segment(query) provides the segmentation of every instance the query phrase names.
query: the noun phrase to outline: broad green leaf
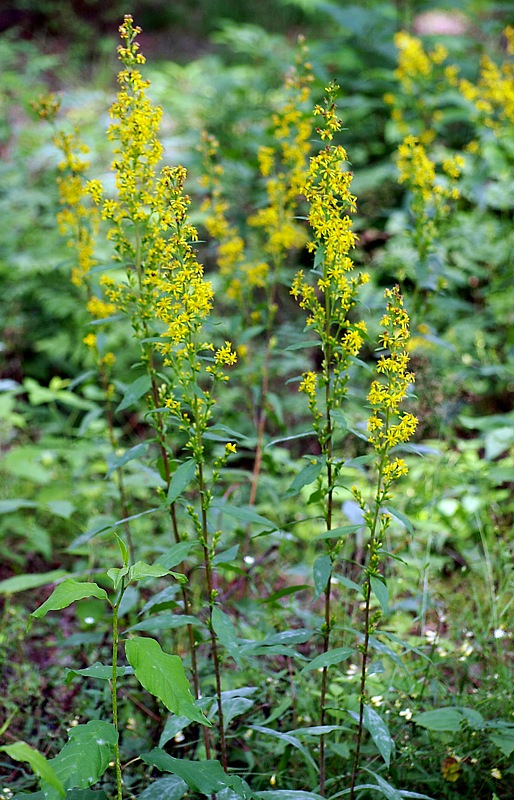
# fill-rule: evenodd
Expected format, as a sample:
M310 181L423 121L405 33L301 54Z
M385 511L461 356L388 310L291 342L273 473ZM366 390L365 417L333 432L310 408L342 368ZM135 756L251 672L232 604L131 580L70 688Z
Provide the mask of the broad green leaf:
M159 740L158 746L161 748L169 741L185 728L193 722L186 717L173 714L167 719Z
M289 487L286 491L283 496L285 498L296 496L304 486L312 484L319 476L323 466L321 462L317 460L314 464L310 463L297 474Z
M423 712L414 717L413 721L419 725L430 730L439 731L447 731L454 732L458 731L463 720L463 715L456 707L446 707Z
M251 729L263 734L280 740L294 747L300 751L306 760L313 768L317 772L319 771L318 766L314 760L308 748L299 741L293 734L280 732L273 729L261 726L252 725Z
M148 450L148 443L141 443L127 450L121 455L113 459L108 459L108 470L106 474L107 479L112 473L132 460L142 457Z
M242 508L224 505L220 503L212 503L210 508L214 511L220 512L237 520L249 524L258 524L268 528L277 529L277 526L272 522L259 514L249 507L247 508Z
M192 548L198 545L198 543L194 541L186 541L182 542L179 542L159 556L159 563L164 567L171 569L181 563L189 554Z
M50 763L40 752L32 748L24 742L19 741L1 748L0 752L6 752L13 760L27 762L35 774L36 774L57 792L61 797L65 797L65 791L61 781L54 771Z
M216 554L214 557L212 562L214 566L222 564L230 564L237 557L239 549L239 545L234 545L226 550Z
M113 583L114 590L117 590L124 576L128 574L129 570L129 566L125 566L121 568L111 568L107 570L107 574Z
M135 380L125 391L124 397L117 407L115 412L119 412L128 408L136 404L138 400L150 390L151 386L150 376L144 375Z
M366 728L371 735L375 743L387 766L389 768L391 756L394 748L394 743L392 739L387 725L376 711L370 706L366 705L364 708L364 724Z
M394 508L389 505L385 505L384 508L387 512L399 520L412 536L414 535L414 529L412 523L408 517L399 510Z
M27 590L53 583L69 574L63 570L55 570L47 573L33 575L27 574L15 576L4 580L0 582L0 594L9 594Z
M175 502L189 484L195 475L196 469L196 463L194 459L189 459L181 464L173 474L169 487L167 495L167 504L171 505Z
M314 589L314 600L317 600L327 589L332 570L332 559L327 555L320 555L315 561L313 567Z
M154 781L141 792L138 796L138 800L180 800L188 790L187 784L178 775L170 775Z
M489 734L489 738L502 752L505 756L509 757L514 750L514 730L505 729L505 730L493 734Z
M223 612L219 607L215 606L212 611L212 626L219 640L239 666L242 664L239 649L237 634L235 627L230 617Z
M265 639L256 641L256 644L269 646L277 644L298 644L307 642L313 636L313 632L311 629L301 628L278 632L265 637Z
M64 519L69 519L76 510L76 506L68 500L53 500L45 503L46 510L55 515Z
M134 670L136 677L144 688L163 702L168 710L205 725L211 726L199 709L195 706L194 701L180 656L166 654L155 639L136 637L127 641L125 647L127 658Z
M179 614L159 614L154 617L151 617L136 624L127 629L127 631L150 631L169 630L189 624L199 627L205 625L194 616Z
M226 731L230 723L234 718L243 714L255 705L255 700L247 697L231 697L227 699L223 699L223 718L224 730Z
M315 669L320 669L338 664L352 656L354 652L353 648L343 647L332 649L316 657L307 665L302 669L302 673Z
M38 508L38 503L24 499L12 499L4 500L0 501L0 514L15 512L21 509L30 508Z
M379 577L375 576L370 576L370 585L373 592L380 604L383 614L387 613L388 607L388 590L386 585Z
M89 597L95 597L103 600L107 600L108 596L106 591L95 583L81 582L69 578L56 587L48 599L30 615L36 618L40 618L46 615L49 611L62 609L67 607L75 601Z
M113 672L111 665L104 665L99 662L97 662L89 667L81 669L67 669L67 676L73 676L77 675L105 680L111 680ZM121 666L116 669L117 676L120 677L133 673L132 667L126 666Z
M79 725L69 730L68 734L69 740L64 746L58 755L49 762L63 785L65 789L79 788L85 789L92 785L103 775L114 755L114 747L117 741L118 735L112 724L101 720L92 720L84 725ZM48 800L53 800L57 794L48 788ZM42 783L42 790L46 791L46 786Z
M337 538L341 538L356 532L360 530L364 527L364 523L359 524L351 524L338 527L322 533L314 537L314 541L330 539Z
M139 561L129 568L129 579L132 581L138 581L148 577L162 577L169 574L169 570L161 565L157 563L151 565L141 561Z
M250 797L251 793L248 786L237 776L229 776L222 768L219 762L211 760L201 761L192 761L174 758L158 748L154 748L150 753L142 755L142 760L146 763L154 766L163 771L171 772L183 779L190 789L205 795L215 794L227 787L231 788L242 798Z

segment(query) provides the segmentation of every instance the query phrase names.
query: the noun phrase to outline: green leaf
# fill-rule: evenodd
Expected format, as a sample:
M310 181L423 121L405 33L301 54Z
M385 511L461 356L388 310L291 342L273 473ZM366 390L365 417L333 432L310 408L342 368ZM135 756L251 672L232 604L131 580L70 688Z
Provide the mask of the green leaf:
M196 463L193 458L182 463L173 474L169 487L167 495L167 504L170 505L174 503L193 479L196 471Z
M219 607L215 606L212 611L212 626L218 638L235 661L241 667L242 663L239 648L236 630L231 618L223 612Z
M446 707L423 712L412 719L417 724L432 731L444 731L455 732L459 730L463 717L462 713L456 707Z
M301 628L296 629L292 629L269 635L262 640L258 640L256 643L260 645L290 644L298 644L307 642L312 637L313 633L312 629Z
M75 601L89 597L95 597L103 600L107 600L108 596L106 591L95 583L84 582L80 582L70 578L65 580L61 584L57 586L48 599L31 614L31 617L40 618L46 615L49 611L62 609L67 607Z
M371 707L367 705L364 708L364 724L366 728L371 735L375 743L387 766L389 768L391 755L394 748L394 743L392 739L387 725L376 711Z
M489 738L497 748L498 747L505 756L509 757L514 750L514 730L505 729L501 732L492 734L489 734Z
M118 738L118 734L112 724L101 720L92 720L84 725L79 725L70 729L68 733L69 739L58 755L49 762L63 785L65 789L80 788L85 789L92 785L103 775L114 755L114 748ZM48 799L53 800L55 793L49 790ZM41 788L45 791L44 783Z
M382 610L384 614L387 613L388 607L388 589L384 582L380 578L376 576L370 576L370 585L372 590L379 602Z
M261 525L276 530L277 526L271 521L255 512L252 508L242 508L225 505L219 502L213 503L210 505L212 510L220 512L236 519L237 520L250 524L252 523Z
M107 570L107 574L113 583L114 589L117 590L124 576L128 574L129 570L129 566L125 566L121 568L111 568Z
M364 523L359 524L351 524L338 527L322 533L314 537L314 541L338 538L354 533L360 530L364 527Z
M180 800L188 789L187 784L178 775L170 775L154 781L141 792L138 796L138 800Z
M28 508L38 508L38 503L24 499L12 499L4 500L0 501L0 514L15 512L21 509Z
M321 340L311 340L297 343L287 346L289 347L284 348L284 352L293 351L301 349L311 349L319 346Z
M99 662L97 662L89 667L81 669L67 669L67 676L73 676L77 675L104 680L111 680L113 672L111 665L104 665ZM116 673L119 678L129 674L133 674L133 669L128 666L121 666L116 668Z
M366 768L365 768L368 773L372 775L375 779L383 794L388 800L402 800L402 795L399 791L383 778L378 774Z
M128 547L118 534L114 531L114 535L121 553L122 560L124 568L128 567L130 556L130 552Z
M297 474L289 487L286 491L283 496L285 498L296 496L304 486L312 484L319 476L323 467L322 462L318 461L315 463L310 463Z
M212 560L213 566L224 564L230 565L238 555L239 545L234 545L226 550L216 554Z
M54 788L60 796L65 797L65 790L60 780L54 771L51 765L43 755L24 742L19 741L10 745L0 748L0 752L6 752L13 760L27 762L33 771L50 786Z
M144 688L163 702L168 710L205 725L211 726L202 713L195 705L188 681L180 657L163 652L158 642L150 638L135 637L127 641L125 647L127 658L134 670L136 677Z
M315 561L313 567L314 589L314 600L316 600L320 597L322 593L326 591L332 570L332 559L327 555L320 555Z
M198 545L198 543L194 541L186 541L182 542L178 542L159 556L159 562L161 565L169 570L181 563L189 554L192 548Z
M8 578L0 582L0 594L10 594L35 588L53 583L69 574L63 570L55 570L50 572L35 575L25 574Z
M139 458L147 452L148 448L148 443L141 443L129 449L113 460L109 460L109 467L105 477L110 477L112 473L132 460Z
M333 574L333 579L339 583L347 588L355 591L362 592L362 586L353 581L345 576L337 574Z
M320 669L338 664L347 659L354 653L353 649L346 647L341 647L332 649L316 657L307 665L302 669L301 674L314 669Z
M149 375L143 375L135 380L125 391L124 397L117 407L115 412L119 412L128 408L136 404L141 397L150 391L151 385L151 381Z
M161 770L173 773L183 779L190 789L208 796L219 792L228 786L243 798L250 797L251 793L248 786L237 776L229 776L222 768L219 762L214 760L198 761L191 761L184 759L176 759L158 748L154 748L151 752L140 756L144 762Z
M414 529L412 523L408 517L400 511L388 505L384 505L384 509L393 516L398 519L409 532L413 537L414 533Z
M151 565L141 561L139 561L129 568L129 579L132 581L138 581L148 577L162 577L169 574L169 570L158 563Z
M311 586L307 584L286 587L275 592L268 597L264 598L259 602L264 603L271 603L275 602L283 597L292 595L301 591L311 590Z
M243 714L255 705L255 700L247 697L231 697L227 699L223 698L223 718L224 730L226 731L230 723L234 718Z
M253 725L251 729L261 733L278 739L294 747L300 751L307 761L317 773L319 771L318 766L314 760L308 748L304 745L293 735L289 733L284 733L270 728Z
M313 792L311 792L300 790L274 790L270 791L255 792L255 796L264 800L323 800L322 796Z
M179 614L171 614L159 614L154 617L144 620L128 628L126 632L131 631L150 631L169 630L189 624L199 627L204 626L202 622L194 616Z
M185 728L193 722L184 716L179 716L172 714L167 720L159 740L158 746L161 748L169 741Z

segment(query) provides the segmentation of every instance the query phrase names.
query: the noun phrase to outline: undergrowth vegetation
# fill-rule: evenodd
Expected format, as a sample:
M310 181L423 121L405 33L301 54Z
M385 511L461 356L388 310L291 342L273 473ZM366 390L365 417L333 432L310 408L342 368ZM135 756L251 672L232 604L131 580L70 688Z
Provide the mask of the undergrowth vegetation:
M310 800L345 797L509 799L514 779L512 499L514 430L513 313L514 27L477 25L462 16L460 35L419 38L404 30L394 33L393 9L359 8L348 19L337 5L305 3L302 14L319 5L333 27L324 39L293 41L255 26L226 22L215 38L220 48L189 64L146 64L130 14L121 23L117 95L99 81L52 91L60 73L57 59L7 37L0 40L3 121L0 205L6 223L1 233L3 363L0 384L0 527L2 800L217 797L221 799Z

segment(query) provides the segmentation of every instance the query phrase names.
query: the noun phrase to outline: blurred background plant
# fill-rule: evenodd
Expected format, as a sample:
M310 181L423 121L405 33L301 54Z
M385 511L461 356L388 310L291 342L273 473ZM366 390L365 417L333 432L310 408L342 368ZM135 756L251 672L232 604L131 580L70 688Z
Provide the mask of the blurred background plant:
M513 779L512 632L513 628L514 336L513 301L514 239L512 10L508 4L463 0L447 11L425 2L347 4L309 0L274 3L140 2L129 9L142 27L153 101L163 107L164 160L188 166L193 222L204 232L200 255L219 298L217 332L245 331L257 355L239 377L258 408L255 367L264 357L264 334L235 316L217 265L217 244L208 227L201 136L205 129L215 138L228 224L247 237L256 235L246 221L268 206L261 150L274 145L272 116L284 100L283 76L294 61L297 34L307 36L315 103L334 76L343 87L338 108L346 129L337 135L351 162L357 198L355 263L372 276L362 291L370 333L360 358L372 367L385 286L400 283L413 324L409 355L416 377L417 455L404 453L410 469L392 526L384 548L403 559L387 563L390 606L383 618L368 678L370 703L387 722L397 750L389 768L377 766L373 738L363 741L364 763L390 785L440 798L509 798ZM2 583L2 664L3 740L25 739L46 752L56 752L73 720L101 718L110 704L107 688L90 678L62 683L62 672L106 656L109 621L94 598L77 605L50 634L40 621L25 639L25 616L49 593L45 585L66 573L83 574L117 558L110 531L119 518L116 473L101 411L102 395L89 349L78 345L91 329L81 294L70 280L72 259L54 224L60 200L55 180L59 158L49 127L32 119L30 101L50 89L60 94L63 112L82 133L93 169L109 189L108 108L115 93L113 50L122 4L15 1L0 11L0 211L1 370L0 379L0 546ZM317 748L319 704L314 673L295 671L322 622L320 606L311 602L315 554L303 509L316 507L309 485L288 500L287 491L306 462L308 417L290 380L316 365L313 349L297 347L305 340L302 320L288 294L287 271L277 281L272 383L256 510L264 518L280 513L283 529L251 540L246 561L230 554L219 561L220 588L241 640L284 635L264 647L266 656L245 656L238 671L226 664L224 691L233 692L227 725L230 760L257 790L310 789L317 783L309 753ZM129 681L125 689L134 699L122 716L126 761L158 743L174 755L195 756L198 731L162 714L154 700ZM143 515L163 478L144 457L126 461L124 481L133 509L132 533L143 559L165 547L165 520L159 515ZM329 670L327 723L341 727L328 741L327 763L350 767L354 744L345 729L359 702L358 678L352 664ZM223 399L224 424L246 436L227 474L227 495L246 508L256 434L233 380ZM130 397L114 418L121 455L150 438L142 400ZM335 576L334 599L356 625L359 614L351 563L362 558L360 535L343 541L345 570ZM126 398L139 352L122 327L109 332L109 345L117 354L115 393ZM142 600L163 613L178 608L176 596L160 597L146 586L128 594L122 613L129 625L137 623ZM366 369L357 369L347 405L348 426L361 435L366 421ZM222 519L228 550L244 541L251 516ZM8 784L14 791L32 791L33 779L7 764ZM366 465L357 461L342 470L347 483L366 487ZM352 525L359 521L357 505L340 493L336 506ZM142 797L153 771L141 766L129 788ZM287 265L309 268L308 255L300 245ZM349 439L348 458L364 455L364 444L356 435ZM414 152L424 181L418 182L412 167ZM180 636L166 632L168 646L179 646ZM98 254L101 267L112 255L107 247ZM346 788L327 781L327 795ZM433 207L434 186L445 201ZM343 636L339 617L333 635Z

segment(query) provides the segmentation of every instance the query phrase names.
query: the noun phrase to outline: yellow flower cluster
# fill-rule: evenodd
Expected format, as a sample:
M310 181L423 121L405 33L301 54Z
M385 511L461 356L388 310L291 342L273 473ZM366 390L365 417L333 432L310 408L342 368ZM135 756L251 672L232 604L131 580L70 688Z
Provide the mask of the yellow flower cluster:
M446 178L437 175L435 164L428 155L426 149L416 136L408 135L398 149L397 164L400 184L405 184L411 193L411 211L415 221L414 240L421 257L425 257L431 244L438 234L443 218L449 213L451 201L458 199L459 193L456 183L464 166L464 159L458 154L443 161L442 170Z
M507 126L510 130L514 119L514 62L511 57L514 53L514 27L507 27L504 32L507 43L507 51L510 58L506 58L501 65L496 64L489 56L483 54L480 64L480 70L477 82L473 83L465 78L458 81L458 87L463 96L471 103L475 110L475 117L499 135Z
M94 245L99 223L99 216L96 208L88 203L84 175L89 166L89 162L81 156L88 153L77 132L67 133L60 131L54 135L54 143L61 152L63 157L59 164L59 170L62 174L57 179L61 209L56 216L60 233L68 239L68 245L75 253L75 262L72 268L71 280L77 287L88 282L87 276L97 263L94 256Z
M309 170L303 192L309 204L309 221L313 237L308 247L314 254L314 272L318 277L314 286L300 270L292 282L291 293L302 308L308 312L306 324L318 334L323 357L320 374L310 371L303 374L298 390L307 395L314 426L321 441L330 434L330 423L321 422L325 413L339 406L346 392L350 360L358 354L363 344L367 325L362 321L353 322L349 318L349 312L356 305L359 287L370 279L366 273L354 274L354 264L349 254L356 240L350 215L356 208L356 199L350 192L352 173L347 170L347 155L343 147L331 143L335 133L343 127L336 115L334 100L338 86L330 85L327 90L324 107L316 107L314 115L323 117L325 126L320 133L322 140L329 143L310 159ZM317 390L325 388L323 400L318 401ZM321 410L324 403L327 411Z
M249 226L259 232L259 236L243 240L236 227L227 220L229 205L223 198L220 179L223 173L221 165L213 163L219 146L213 137L204 134L203 143L205 177L202 182L209 191L209 197L204 201L203 210L207 212L205 223L209 234L218 241L218 263L221 274L228 277L227 296L237 301L246 317L255 303L255 290L266 290L266 301L261 311L267 318L267 325L271 322L275 306L273 297L278 271L290 250L298 249L306 243L306 233L298 221L298 202L306 179L308 158L313 127L312 122L304 110L310 96L311 66L306 60L306 49L302 39L299 44L296 68L285 79L286 98L282 106L272 116L272 131L274 145L261 146L258 153L259 170L263 180L267 198L264 206L250 216L247 221Z
M407 394L408 388L414 381L414 375L407 371L409 358L405 349L410 338L409 321L398 285L385 293L388 299L387 310L381 321L383 328L379 343L389 352L380 357L377 366L377 371L382 379L373 380L367 399L373 409L367 424L370 442L378 453L384 456L395 445L408 441L414 433L417 425L417 419L411 413L400 413L399 408ZM385 483L390 483L406 471L406 466L400 458L388 463L383 475Z

